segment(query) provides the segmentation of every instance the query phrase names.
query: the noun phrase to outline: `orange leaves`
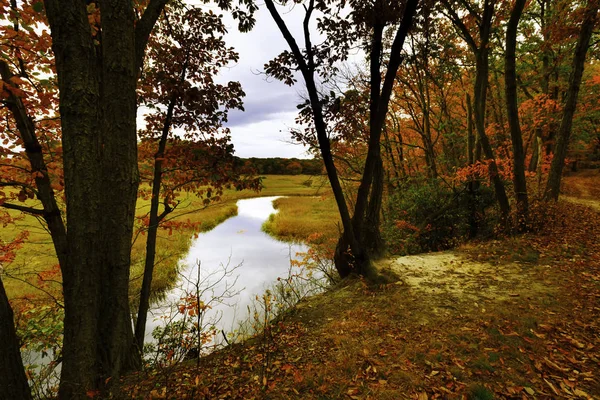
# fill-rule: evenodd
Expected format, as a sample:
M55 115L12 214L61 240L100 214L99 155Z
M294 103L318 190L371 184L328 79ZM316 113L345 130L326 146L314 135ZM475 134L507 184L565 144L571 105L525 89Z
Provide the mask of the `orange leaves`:
M14 259L16 255L17 250L22 247L24 241L29 237L29 231L21 231L11 242L4 242L0 239L0 266L5 266L11 263Z
M490 166L493 161L491 160L485 160L479 161L458 169L455 174L455 180L459 183L464 183L471 180L484 179L484 184L489 185L489 181L492 177L490 170ZM497 159L496 162L500 175L502 175L503 179L507 180L511 179L512 175L511 161L504 159Z
M407 230L415 232L417 232L421 230L416 226L405 220L396 220L394 224L398 230Z
M183 302L178 305L178 310L180 314L189 315L187 316L193 317L198 316L202 314L209 309L211 309L211 307L203 302L202 300L198 300L196 296L192 295L188 295L190 296L180 298Z

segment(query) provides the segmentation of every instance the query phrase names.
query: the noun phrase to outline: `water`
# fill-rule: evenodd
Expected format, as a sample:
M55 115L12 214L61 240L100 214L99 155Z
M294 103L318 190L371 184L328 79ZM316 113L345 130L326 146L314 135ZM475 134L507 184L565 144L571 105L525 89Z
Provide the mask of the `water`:
M206 319L216 319L215 328L219 331L229 332L235 330L239 322L247 317L247 307L279 278L287 278L290 267L290 258L295 258L297 252L306 252L307 246L300 244L292 244L276 240L261 230L262 225L276 210L273 206L273 201L279 197L264 197L237 201L238 215L227 220L209 232L203 233L194 239L187 255L181 262L181 276L175 288L167 293L164 300L150 309L146 329L146 341L152 340L151 333L155 327L164 325L164 320L181 318L181 314L177 312L177 305L182 303L181 298L200 290L202 301L210 306L206 313ZM222 296L222 302L213 300ZM197 281L202 282L196 288Z
M154 305L149 312L146 328L146 342L153 341L152 332L156 327L164 325L166 320L182 319L177 307L186 293L196 293L195 282L201 281L200 289L203 293L202 300L208 303L212 297L224 297L222 302L210 302L211 309L207 309L205 321L212 322L214 319L217 331L229 332L237 328L238 323L247 318L247 306L251 305L255 297L261 295L276 282L278 277L287 278L290 266L290 258L296 258L296 252L307 252L307 246L300 244L292 244L276 240L261 230L262 225L275 211L272 202L279 197L264 197L237 201L238 215L227 220L209 232L203 233L194 239L187 255L181 262L181 270L180 279L174 289L166 293L163 301ZM46 356L37 351L27 350L22 352L28 364L36 364L35 373L43 373L54 355ZM53 393L59 383L60 363L49 375L39 381L37 390Z

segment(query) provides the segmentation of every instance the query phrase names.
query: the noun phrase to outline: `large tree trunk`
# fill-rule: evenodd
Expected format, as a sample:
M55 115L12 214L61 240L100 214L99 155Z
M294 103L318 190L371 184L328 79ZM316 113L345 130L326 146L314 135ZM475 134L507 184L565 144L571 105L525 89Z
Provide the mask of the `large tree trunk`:
M521 130L519 120L517 97L517 87L516 64L515 59L517 31L519 21L525 5L526 0L516 0L507 26L506 37L505 66L505 85L507 112L513 150L514 188L517 204L517 226L520 232L526 229L528 217L528 198L526 181L525 176L525 157Z
M64 399L83 399L104 388L109 379L140 365L140 353L135 351L128 293L131 242L138 183L136 121L136 88L137 74L148 37L167 0L151 0L141 19L135 22L132 1L100 1L102 17L101 35L92 37L85 2L45 0L45 7L52 35L59 89L67 213L67 236L68 250L65 264L62 268L65 307L63 359L59 398Z
M101 84L102 130L102 178L101 182L103 258L100 272L104 281L100 293L99 335L98 352L101 368L101 379L120 376L124 372L141 367L141 353L135 350L129 298L130 256L139 179L137 159L137 134L136 123L137 103L136 95L137 73L135 55L135 16L132 1L99 0L102 17L102 80Z
M367 211L364 238L367 250L372 257L378 257L382 255L385 244L381 235L380 226L380 222L383 198L384 184L384 170L381 158L375 167L375 172Z
M27 400L32 398L26 375L24 370L20 352L20 344L15 329L13 317L13 312L7 297L1 277L0 280L0 371L0 400L13 400L11 399Z
M46 11L51 26L59 87L65 183L65 192L67 207L67 234L68 250L67 261L63 268L63 288L65 307L63 357L59 398L72 399L84 398L87 391L97 388L97 380L100 375L99 365L96 355L98 341L99 283L102 279L100 272L102 248L100 222L101 214L100 190L101 160L100 155L101 139L97 129L100 125L99 102L100 91L95 47L89 32L85 7L76 1L58 3L46 1Z
M570 138L573 119L575 112L588 48L589 44L597 18L599 6L599 0L589 0L586 9L572 63L572 67L566 101L555 147L549 175L547 183L545 196L546 200L553 200L557 201L559 196L562 173Z

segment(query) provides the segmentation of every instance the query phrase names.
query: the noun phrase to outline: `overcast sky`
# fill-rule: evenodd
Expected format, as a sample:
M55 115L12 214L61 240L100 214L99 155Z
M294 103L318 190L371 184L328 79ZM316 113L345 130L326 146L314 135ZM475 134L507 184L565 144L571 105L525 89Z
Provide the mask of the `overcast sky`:
M289 129L295 125L294 120L297 114L296 105L302 102L300 94L304 91L302 79L293 87L286 86L282 82L272 79L267 79L262 73L264 64L288 48L286 43L265 6L261 4L255 28L250 33L239 33L235 24L230 17L225 17L229 33L225 36L226 44L235 47L241 57L237 64L223 71L218 78L219 81L240 81L246 94L244 101L245 112L232 111L226 126L230 128L236 153L239 157L290 157L307 158L306 148L298 144L291 144ZM303 10L296 6L296 9L288 9L282 14L293 33L300 33ZM215 12L220 12L215 8Z

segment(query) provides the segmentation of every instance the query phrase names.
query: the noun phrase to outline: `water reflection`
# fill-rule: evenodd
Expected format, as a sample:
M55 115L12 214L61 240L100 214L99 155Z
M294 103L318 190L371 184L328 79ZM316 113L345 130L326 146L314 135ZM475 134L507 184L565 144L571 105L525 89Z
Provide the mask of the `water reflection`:
M147 328L147 341L151 338L152 330L162 322L157 319L162 315L168 315L173 312L171 305L178 303L185 293L195 292L194 284L200 278L204 287L211 285L215 296L221 296L224 290L229 290L232 297L226 300L226 304L213 304L209 313L221 315L220 321L216 324L216 329L228 332L236 328L239 320L245 318L247 306L251 304L256 295L260 295L280 277L287 277L291 258L298 252L303 252L307 250L306 246L278 241L262 231L261 227L271 214L276 213L272 203L277 197L264 197L237 201L238 215L227 220L212 230L201 234L193 241L188 254L182 261L182 276L176 288L168 293L163 301L149 312ZM223 269L234 270L233 273L223 279ZM207 302L213 294L205 293L203 301Z

